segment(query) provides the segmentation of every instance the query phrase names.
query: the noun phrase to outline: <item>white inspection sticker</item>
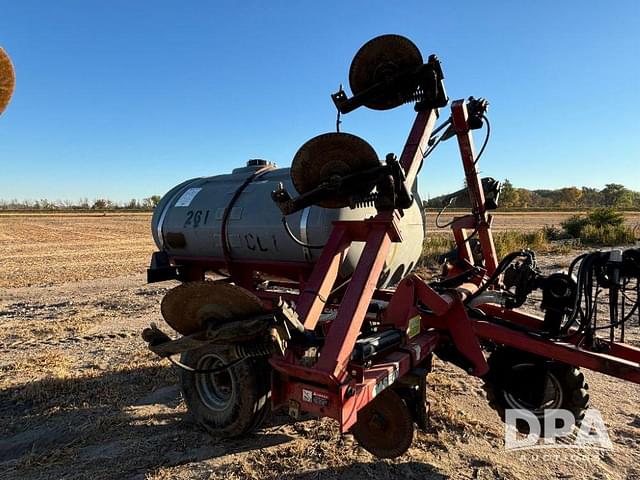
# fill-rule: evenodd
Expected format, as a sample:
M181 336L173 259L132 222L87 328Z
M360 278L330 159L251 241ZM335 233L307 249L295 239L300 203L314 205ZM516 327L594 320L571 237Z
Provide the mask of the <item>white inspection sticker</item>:
M185 207L189 206L195 197L203 188L190 188L185 191L177 201L174 206L177 207Z

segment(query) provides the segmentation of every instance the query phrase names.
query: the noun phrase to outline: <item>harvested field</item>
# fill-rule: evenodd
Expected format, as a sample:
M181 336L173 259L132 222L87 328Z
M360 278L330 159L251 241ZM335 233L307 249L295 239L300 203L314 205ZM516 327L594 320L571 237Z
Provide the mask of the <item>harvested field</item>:
M491 214L495 216L493 227L496 231L512 230L527 231L533 231L538 230L546 226L554 225L558 228L562 221L580 212L550 212L538 211L516 212L502 212L498 211ZM625 223L632 228L640 224L640 212L625 212ZM428 221L427 232L434 232L439 230L435 225L435 219L438 213L430 211L427 215ZM463 215L467 212L453 212L445 211L439 220L439 224L446 224L455 216Z
M11 214L0 214L0 288L20 286L44 286L73 281L103 278L111 278L145 271L155 246L151 237L149 213L133 214L34 214L29 215Z
M150 231L150 213L96 214L0 214L0 287L35 286L53 285L67 282L103 278L111 278L144 272L155 248ZM527 231L538 230L546 225L559 225L562 220L574 214L573 212L496 212L494 226L496 231L514 230ZM630 212L625 215L627 224L634 226L640 224L640 212ZM435 213L428 212L428 233L442 231L435 227ZM448 222L452 217L448 212L441 216L440 224Z
M429 479L453 478L508 479L595 478L609 479L640 478L640 386L587 371L593 407L600 409L614 446L613 450L556 449L541 451L504 451L503 425L488 405L479 380L450 365L437 361L430 377L431 425L425 432L417 432L412 448L398 460L378 460L359 448L349 436L341 437L333 421L309 419L294 422L282 415L274 417L263 429L245 439L221 440L211 438L191 423L181 400L175 372L165 363L149 353L137 335L144 326L160 319L159 302L172 282L146 286L144 272L154 246L149 233L149 214L95 216L75 215L0 216L0 478L5 479L209 479L338 479L342 478ZM565 266L578 252L567 255L544 255L539 260L548 272ZM512 228L531 223L510 213L497 216L497 226L511 222ZM632 343L640 346L640 328L635 324L626 331ZM537 226L553 223L535 213Z

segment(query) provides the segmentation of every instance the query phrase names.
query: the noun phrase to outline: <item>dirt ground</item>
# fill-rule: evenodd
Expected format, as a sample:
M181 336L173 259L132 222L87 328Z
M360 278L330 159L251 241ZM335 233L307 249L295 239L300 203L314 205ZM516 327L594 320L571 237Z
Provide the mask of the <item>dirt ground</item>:
M150 254L154 248L150 224L150 213L126 213L122 214L34 214L30 215L0 214L0 288L23 286L44 286L88 279L111 278L145 271L149 262Z
M283 415L275 416L264 428L247 438L231 440L213 439L192 424L182 402L174 371L147 351L138 333L152 321L160 321L159 302L173 282L146 285L144 273L153 246L149 231L149 215L112 217L0 217L0 447L0 479L212 479L339 479L343 478L422 479L459 478L471 479L640 478L640 386L587 371L592 407L600 409L614 446L612 450L556 449L512 452L504 450L504 427L484 397L480 381L438 360L430 379L431 424L426 432L417 432L412 448L396 460L378 460L357 446L350 436L340 437L334 421L309 419L293 422ZM554 270L567 265L576 252L569 256L547 255L540 260L546 270ZM632 344L640 345L640 329L635 322L627 331Z
M155 247L150 232L151 213L102 214L98 213L76 214L0 214L0 288L25 287L31 286L39 287L90 279L111 278L144 272L148 265L150 256ZM547 225L559 225L562 220L574 214L574 212L495 212L494 231L512 230L529 231L537 230ZM640 212L627 212L625 216L627 225L640 227ZM427 217L427 233L442 232L434 226L436 213L428 212ZM447 223L452 216L446 212L440 219L441 224Z

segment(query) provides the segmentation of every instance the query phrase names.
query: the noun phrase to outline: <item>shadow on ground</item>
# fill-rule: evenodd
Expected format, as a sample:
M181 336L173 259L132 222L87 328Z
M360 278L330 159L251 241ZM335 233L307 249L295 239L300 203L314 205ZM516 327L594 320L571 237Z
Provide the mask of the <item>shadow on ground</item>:
M181 403L180 393L172 373L165 367L145 367L113 371L86 377L41 380L0 391L0 478L36 479L41 478L143 478L145 473L161 467L172 466L280 444L292 439L284 434L258 434L237 440L215 439L200 431L189 419Z
M414 479L427 480L440 480L448 478L432 466L428 464L413 461L401 463L388 463L384 461L376 461L369 463L355 463L348 466L336 468L329 468L283 477L272 477L272 480L280 479L293 480L335 480L339 479L360 480L369 480L374 479L378 480L402 478L406 480Z

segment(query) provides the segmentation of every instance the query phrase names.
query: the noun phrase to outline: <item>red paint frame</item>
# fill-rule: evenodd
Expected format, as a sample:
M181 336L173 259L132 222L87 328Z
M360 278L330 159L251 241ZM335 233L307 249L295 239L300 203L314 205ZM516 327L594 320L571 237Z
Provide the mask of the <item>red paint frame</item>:
M455 219L452 227L459 257L471 268L475 263L468 241L471 232L477 232L484 261L465 284L439 293L416 274L410 274L394 289L376 289L390 243L402 241L402 235L397 222L399 212L383 212L368 220L335 222L328 241L315 265L301 262L245 262L234 260L229 267L232 280L257 294L269 308L273 299L281 297L296 303L297 314L307 330L313 330L318 326L321 313L328 308L336 309L336 318L321 325L327 336L315 366L304 366L296 351L288 349L284 356L274 356L269 360L273 368L272 383L272 402L274 408L296 405L298 410L337 419L344 433L357 422L357 412L374 399L376 394L416 367L427 364L437 347L444 344L453 345L470 366L469 373L480 377L489 371L481 346L481 340L507 346L635 382L640 384L640 349L617 343L607 343L607 353L593 351L583 345L584 338L577 335L562 342L536 337L469 314L463 303L495 270L498 264L491 230L492 218L486 208L484 194L476 166L475 152L465 101L459 100L452 103L452 123L455 129L473 213ZM420 318L420 333L412 338L406 337L400 349L383 355L364 366L350 364L350 358L372 299L390 302L380 318L382 326L407 331L411 319ZM408 185L412 185L420 168L438 113L436 109L418 112L399 161L405 171ZM355 241L365 241L365 246L351 280L337 305L329 305L329 295L338 280L338 270L348 246ZM490 304L479 307L486 315L530 329L540 329L543 321L535 316ZM174 257L173 262L186 272L185 277L191 280L203 280L205 271L223 268L226 264L222 259ZM257 289L253 276L258 271L291 279L280 284L298 289L298 293L284 293L280 290ZM462 273L461 267L450 271L450 276Z

